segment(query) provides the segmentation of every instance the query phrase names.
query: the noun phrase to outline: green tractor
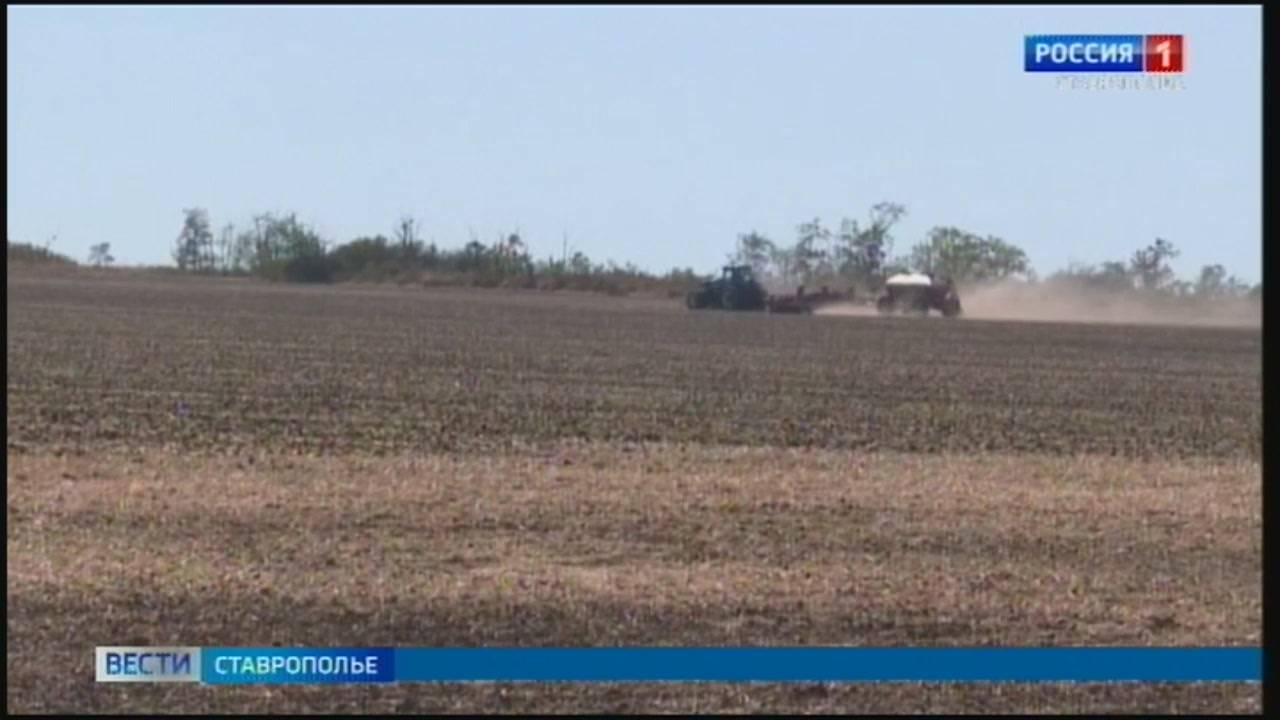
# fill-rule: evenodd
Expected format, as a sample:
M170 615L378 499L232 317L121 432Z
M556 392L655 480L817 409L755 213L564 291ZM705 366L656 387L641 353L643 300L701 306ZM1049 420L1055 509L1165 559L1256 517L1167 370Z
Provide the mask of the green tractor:
M751 266L747 265L725 266L721 278L704 282L701 286L689 292L686 297L686 305L691 309L715 309L752 311L765 309L768 297L764 288L756 279Z

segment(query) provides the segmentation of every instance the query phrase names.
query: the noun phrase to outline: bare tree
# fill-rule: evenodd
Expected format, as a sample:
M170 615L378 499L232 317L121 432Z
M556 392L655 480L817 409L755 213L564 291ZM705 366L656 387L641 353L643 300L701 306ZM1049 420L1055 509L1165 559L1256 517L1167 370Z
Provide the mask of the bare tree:
M89 263L96 267L105 267L109 266L114 262L114 258L110 252L110 244L106 242L91 245L89 253Z
M739 235L737 247L734 253L729 256L730 263L737 265L749 265L758 276L767 276L777 249L773 242L763 234L754 231Z
M1140 279L1143 288L1151 290L1159 289L1169 282L1173 277L1173 272L1168 261L1178 256L1179 252L1169 241L1157 237L1153 244L1134 252L1130 264L1134 275Z
M184 270L205 271L211 268L213 236L207 211L200 208L184 209L184 225L176 241L173 256L179 268Z
M885 201L873 205L869 212L869 224L863 229L857 221L847 218L842 222L835 251L837 272L870 288L878 287L883 266L892 250L893 244L890 229L907 213L904 205Z
M236 236L234 224L228 223L221 229L218 241L216 268L223 273L231 272L234 268Z
M418 237L417 221L411 216L407 215L401 218L394 231L394 239L403 260L417 259L422 249L422 244Z
M830 245L831 239L831 232L822 225L820 219L816 218L811 222L802 223L797 228L798 238L793 250L793 272L801 282L807 283L815 277L832 272Z

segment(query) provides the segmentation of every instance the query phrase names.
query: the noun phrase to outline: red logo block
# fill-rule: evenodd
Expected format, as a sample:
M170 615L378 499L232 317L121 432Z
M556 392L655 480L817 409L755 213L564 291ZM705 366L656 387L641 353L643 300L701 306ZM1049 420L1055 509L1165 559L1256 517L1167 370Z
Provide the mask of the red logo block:
M1184 71L1184 41L1182 35L1146 35L1145 40L1144 70L1148 73L1180 73Z

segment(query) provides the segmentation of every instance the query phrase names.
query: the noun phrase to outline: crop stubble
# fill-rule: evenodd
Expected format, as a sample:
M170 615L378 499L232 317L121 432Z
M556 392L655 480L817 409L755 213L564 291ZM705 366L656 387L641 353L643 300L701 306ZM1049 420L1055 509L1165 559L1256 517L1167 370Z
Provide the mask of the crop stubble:
M1248 330L687 313L666 302L488 292L274 287L232 282L8 277L9 709L438 709L995 709L1246 710L1257 707L1257 687L559 687L492 686L201 691L93 686L87 648L95 644L142 643L331 645L904 644L920 645L1257 644L1260 624L1260 336ZM74 676L35 672L19 658L60 645Z
M517 445L569 438L604 441L652 441L904 451L1089 453L1158 458L1207 456L1256 458L1261 448L1260 337L1257 331L1186 328L684 313L668 304L494 293L297 290L197 283L192 285L9 282L8 452L169 446L198 451L274 450L302 452L501 451Z

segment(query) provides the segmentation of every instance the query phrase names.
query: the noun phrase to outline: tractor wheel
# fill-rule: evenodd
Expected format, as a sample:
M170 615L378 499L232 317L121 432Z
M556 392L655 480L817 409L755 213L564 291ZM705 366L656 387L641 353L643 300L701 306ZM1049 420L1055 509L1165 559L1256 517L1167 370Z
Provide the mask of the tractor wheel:
M942 309L943 316L947 318L955 318L961 314L961 305L957 298L945 303Z
M882 315L888 315L894 313L894 304L888 297L882 297L876 301L876 310Z
M722 300L722 307L726 310L737 310L741 308L742 300L739 293L731 290L724 293Z

